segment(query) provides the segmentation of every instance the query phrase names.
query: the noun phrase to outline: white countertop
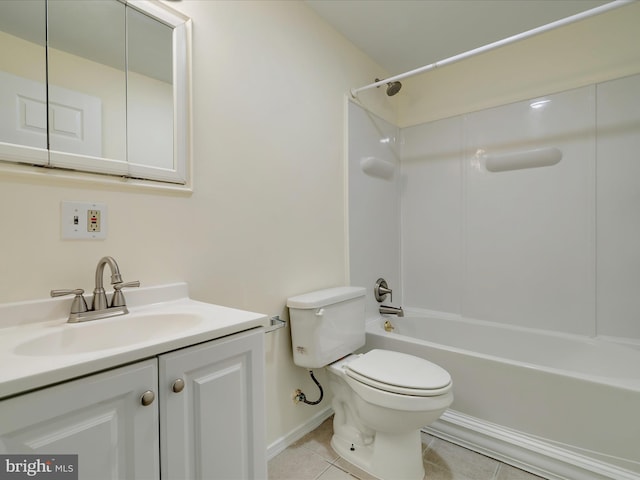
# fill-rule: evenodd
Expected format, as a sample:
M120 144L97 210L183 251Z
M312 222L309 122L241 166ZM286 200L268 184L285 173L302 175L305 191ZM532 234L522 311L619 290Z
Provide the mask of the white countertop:
M179 283L170 285L127 290L126 295L129 314L110 318L72 324L67 323L72 297L0 305L0 398L6 397L157 355L162 353L258 327L267 327L270 321L266 315L195 301L189 298L186 284ZM90 332L99 332L112 327L114 332L122 332L122 345L112 346L91 351L64 352L64 345L53 345L53 349L60 349L62 353L47 354L49 339L62 338L60 334ZM131 327L137 318L145 318L149 336L139 336L133 344L130 340ZM168 330L148 328L154 316L165 317L175 315L175 321ZM44 345L41 351L23 348L23 345ZM185 321L193 317L198 321Z

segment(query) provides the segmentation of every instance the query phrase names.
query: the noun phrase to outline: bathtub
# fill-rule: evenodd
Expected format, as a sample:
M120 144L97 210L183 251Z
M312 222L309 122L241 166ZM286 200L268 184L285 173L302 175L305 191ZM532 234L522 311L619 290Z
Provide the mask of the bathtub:
M400 318L390 317L367 321L366 349L379 348L399 351L422 357L440 365L450 373L453 379L454 403L441 419L424 430L436 435L550 479L590 480L597 479L640 479L640 350L596 339L507 327L498 324L456 319L441 319L417 316ZM383 327L387 319L395 329L388 333Z

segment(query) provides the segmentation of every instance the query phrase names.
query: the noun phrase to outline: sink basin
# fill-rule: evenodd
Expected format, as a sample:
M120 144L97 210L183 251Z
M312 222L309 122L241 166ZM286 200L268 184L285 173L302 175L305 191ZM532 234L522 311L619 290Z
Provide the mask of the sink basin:
M193 313L159 313L140 315L131 314L111 319L96 320L80 323L57 326L46 334L18 345L14 350L15 354L26 356L43 356L76 354L123 347L177 334L195 326L203 321L203 316Z

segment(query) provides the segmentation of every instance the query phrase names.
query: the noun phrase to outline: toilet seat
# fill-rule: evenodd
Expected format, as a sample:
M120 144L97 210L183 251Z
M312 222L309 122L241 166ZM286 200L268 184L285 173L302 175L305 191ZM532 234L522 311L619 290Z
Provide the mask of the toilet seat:
M423 397L428 397L442 395L448 392L451 388L451 378L448 372L439 366L419 357L393 351L374 349L347 363L344 367L345 374L352 379L373 388L396 394Z

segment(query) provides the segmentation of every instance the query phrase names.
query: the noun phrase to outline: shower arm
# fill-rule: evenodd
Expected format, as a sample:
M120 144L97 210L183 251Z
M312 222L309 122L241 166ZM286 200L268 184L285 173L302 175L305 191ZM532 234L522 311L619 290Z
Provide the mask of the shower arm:
M611 2L559 20L550 23L506 38L439 61L413 70L384 79L375 82L355 89L351 89L351 96L357 99L357 94L362 91L377 87L412 76L432 70L494 49L566 25L632 3L638 0L616 0Z

